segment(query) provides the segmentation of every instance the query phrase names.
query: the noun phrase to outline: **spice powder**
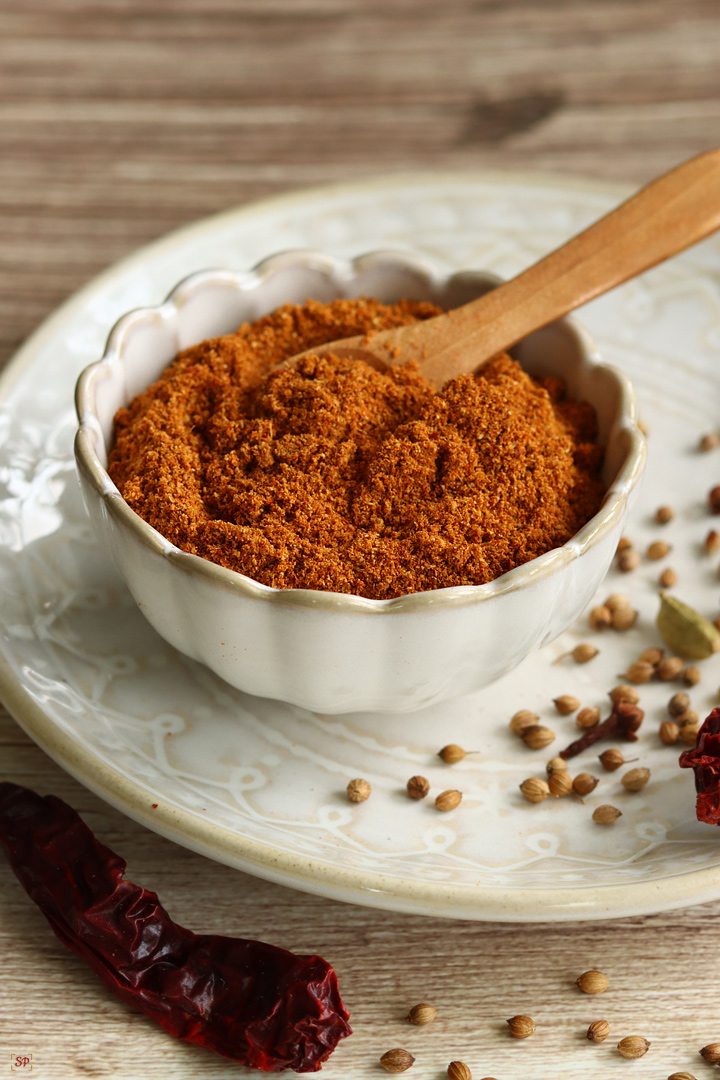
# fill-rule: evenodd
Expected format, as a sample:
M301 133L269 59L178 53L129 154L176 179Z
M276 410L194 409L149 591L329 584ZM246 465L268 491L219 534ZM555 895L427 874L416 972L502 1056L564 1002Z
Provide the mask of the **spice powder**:
M566 401L560 379L534 381L506 353L494 358L477 376L459 375L436 392L411 363L382 373L359 361L309 356L291 368L274 370L283 360L325 342L411 323L440 313L433 304L405 300L387 305L371 298L286 305L236 332L184 350L151 387L118 412L108 470L128 504L178 547L274 587L319 589L383 599L424 590L485 582L567 541L599 509L604 491L599 475L602 453L596 442L596 417L589 403Z

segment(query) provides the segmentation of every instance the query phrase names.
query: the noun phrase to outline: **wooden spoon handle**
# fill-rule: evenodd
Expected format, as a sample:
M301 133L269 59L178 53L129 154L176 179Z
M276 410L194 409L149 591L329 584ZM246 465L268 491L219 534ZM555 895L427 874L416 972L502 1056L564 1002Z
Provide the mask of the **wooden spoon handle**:
M693 158L648 185L616 209L510 281L471 303L428 321L376 335L365 346L386 364L416 358L424 373L437 387L457 374L475 371L488 359L538 329L701 240L720 227L720 149Z

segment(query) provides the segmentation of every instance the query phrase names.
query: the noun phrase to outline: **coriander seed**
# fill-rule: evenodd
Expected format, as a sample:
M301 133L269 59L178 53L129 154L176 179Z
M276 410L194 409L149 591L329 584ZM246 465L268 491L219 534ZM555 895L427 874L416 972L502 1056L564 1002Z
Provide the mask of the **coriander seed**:
M447 764L454 764L463 760L466 755L466 751L457 744L448 744L438 752L438 756Z
M346 790L348 798L351 802L359 803L367 800L371 793L371 785L365 779L357 778L350 781L347 786Z
M619 632L623 632L633 627L637 619L637 612L628 606L627 608L618 608L612 614L612 628Z
M633 549L628 549L620 552L618 556L618 565L620 570L625 573L628 573L636 570L640 563L640 556L638 552Z
M404 1049L397 1048L387 1051L380 1059L380 1065L387 1071L391 1073L401 1073L407 1071L415 1062L414 1056Z
M576 981L576 984L583 993L594 995L602 993L608 988L609 980L605 974L595 969L592 969L582 974Z
M678 580L676 572L671 568L669 567L664 569L660 575L658 580L660 585L664 588L671 588L676 585Z
M667 543L663 541L653 541L648 547L646 553L647 557L652 560L655 561L665 558L669 553L671 549Z
M596 808L592 815L592 819L595 823L603 825L611 825L623 814L615 807L606 804Z
M563 695L552 700L558 713L563 716L571 714L580 708L580 701L572 695Z
M612 622L612 614L609 608L604 605L599 605L592 609L589 616L590 623L593 629L600 631L604 630L610 627Z
M448 1065L447 1073L449 1080L472 1080L472 1076L471 1071L465 1063L460 1061L453 1061Z
M668 523L674 518L675 514L671 507L664 505L656 509L655 518L656 523L663 525Z
M668 720L661 723L659 730L659 739L666 745L674 745L678 740L680 736L680 727L674 720Z
M625 674L627 679L634 684L643 684L649 682L655 671L655 669L652 664L642 661L637 661L630 665L630 666Z
M539 724L539 716L529 710L520 710L513 715L509 725L512 732L521 738L523 734L529 727Z
M625 763L624 756L620 750L611 748L599 755L599 759L604 769L610 772L615 771Z
M567 771L557 770L551 774L548 781L548 785L551 795L555 797L562 797L568 795L573 789L573 782Z
M690 687L697 685L701 679L701 673L699 668L693 664L684 669L682 676L683 682Z
M617 546L616 550L618 554L633 548L633 544L631 540L626 536L621 536Z
M633 768L623 775L621 782L626 791L633 792L638 792L646 786L650 778L650 770L646 768Z
M642 651L637 660L652 664L654 668L662 659L664 655L664 650L657 647L649 647Z
M523 1039L530 1037L535 1031L535 1024L531 1017L524 1015L517 1015L507 1020L507 1024L511 1035L516 1038Z
M407 783L407 790L409 797L417 801L423 799L428 795L430 788L429 781L424 777L417 775L410 778Z
M432 1022L437 1017L437 1011L433 1006L426 1003L423 1003L413 1006L407 1015L406 1019L415 1026L424 1026Z
M533 777L525 780L520 786L521 792L526 800L533 803L538 803L544 801L550 794L551 790L549 784L545 780ZM553 775L563 775L560 773Z
M643 1037L634 1035L623 1038L617 1045L617 1048L623 1057L630 1059L637 1059L645 1055L651 1044Z
M555 740L555 732L545 726L536 724L527 728L522 735L523 742L531 749L543 749Z
M697 740L697 736L700 729L700 725L696 723L690 723L681 727L680 732L680 738L687 746L694 746Z
M700 440L699 446L700 452L707 452L716 448L720 443L720 435L716 432L710 432L703 435Z
M572 786L575 793L582 797L591 793L595 788L599 782L597 778L586 772L578 774L574 779Z
M588 662L598 655L599 651L596 647L588 643L580 643L572 650L571 655L574 661L581 664Z
M676 1072L672 1074L668 1077L668 1080L696 1080L696 1077L688 1072L684 1071L680 1072Z
M606 599L604 606L608 608L613 613L617 610L630 608L630 603L629 598L622 594L613 594Z
M714 514L720 514L720 485L717 485L709 492L708 499L710 511Z
M623 684L616 687L609 693L612 702L615 706L621 701L626 701L634 704L638 704L640 697L639 693L631 686Z
M681 715L689 709L690 705L690 699L687 693L683 692L678 692L672 696L668 703L667 708L669 713L673 718Z
M598 1020L590 1024L587 1031L587 1038L590 1042L597 1043L603 1042L608 1036L610 1032L610 1024L605 1020Z
M676 656L664 657L657 666L656 671L657 677L663 681L671 681L675 679L680 675L684 668L684 664L683 660Z
M435 798L435 805L438 810L445 812L455 809L460 803L462 799L462 793L454 789L450 789L442 792Z
M546 770L549 776L558 771L567 771L567 762L562 757L555 757L548 762L546 766Z
M702 1048L699 1052L705 1061L710 1064L720 1064L720 1043L711 1043Z
M588 728L593 727L600 721L600 709L596 707L585 707L578 712L575 718L578 727L583 728Z

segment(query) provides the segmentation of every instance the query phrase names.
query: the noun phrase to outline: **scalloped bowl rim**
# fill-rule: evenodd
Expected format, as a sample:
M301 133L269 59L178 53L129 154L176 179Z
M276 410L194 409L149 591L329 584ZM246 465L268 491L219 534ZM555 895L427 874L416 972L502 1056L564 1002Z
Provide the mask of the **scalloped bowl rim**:
M252 600L305 608L324 608L374 615L426 610L432 607L452 608L478 603L521 589L573 562L614 526L642 473L646 457L646 444L637 422L637 406L631 382L620 369L602 360L588 331L574 318L565 316L583 343L583 365L599 367L613 375L619 385L620 397L617 426L629 440L623 464L607 491L601 509L563 545L553 549L481 585L463 585L427 590L382 600L329 591L272 587L177 547L130 508L102 464L95 447L104 441L94 403L95 382L123 360L122 351L126 337L141 326L173 319L192 296L204 286L223 284L238 291L248 292L279 271L299 264L323 271L334 280L352 281L359 273L391 261L422 275L431 288L447 288L452 282L471 277L499 285L502 279L488 270L462 270L446 275L426 257L406 251L380 250L344 260L312 249L293 249L268 256L247 271L208 268L191 273L179 281L161 304L132 309L117 320L108 336L103 356L83 369L76 383L75 400L78 423L74 454L113 518L128 527L143 545L162 556L175 567Z

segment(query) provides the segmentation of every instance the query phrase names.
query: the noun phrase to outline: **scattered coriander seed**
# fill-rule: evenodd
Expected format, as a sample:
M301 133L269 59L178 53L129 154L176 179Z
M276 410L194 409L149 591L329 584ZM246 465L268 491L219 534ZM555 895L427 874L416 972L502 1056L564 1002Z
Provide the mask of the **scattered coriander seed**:
M629 598L622 594L612 594L605 601L604 606L607 607L613 614L616 610L627 609L631 607Z
M677 723L681 729L687 726L697 725L700 720L696 711L691 709L688 709L677 717Z
M673 720L668 720L661 723L659 730L659 739L666 745L674 745L678 740L680 736L680 726Z
M609 980L605 974L595 969L592 969L582 974L576 981L576 984L583 993L594 995L602 993L608 988Z
M570 794L573 789L573 782L567 771L557 770L550 775L548 783L550 794L555 797L562 797Z
M677 678L682 672L684 668L684 663L682 659L675 656L663 658L657 666L655 670L658 678L664 681L671 681Z
M428 795L430 788L429 781L424 777L417 775L410 778L407 783L407 787L408 795L413 799L418 801L424 798Z
M609 608L604 605L598 605L591 610L589 617L590 624L592 628L599 631L604 630L610 627L612 622L612 614Z
M707 554L713 554L720 551L720 533L713 529L708 532L704 544L705 550Z
M663 525L668 523L674 518L675 514L671 507L664 505L656 509L655 518L656 523Z
M707 452L716 448L720 443L720 435L716 432L710 432L701 436L699 447L702 452Z
M609 694L611 700L615 705L622 701L627 701L633 704L637 704L640 699L640 695L632 686L625 684L621 684L613 689Z
M521 737L528 728L539 723L539 716L529 710L520 710L513 715L510 722L510 728L513 733Z
M590 1024L587 1031L587 1038L590 1042L597 1043L603 1042L608 1036L610 1032L610 1024L605 1020L598 1020Z
M631 769L621 778L621 782L626 791L633 792L638 792L646 786L650 778L650 769L640 767Z
M588 662L598 655L599 651L596 647L588 643L580 643L572 650L571 655L574 661L581 664Z
M689 723L680 728L680 737L685 744L689 746L694 746L697 740L697 736L701 725Z
M578 712L575 718L578 727L583 728L589 728L594 726L600 721L600 709L597 707L585 707Z
M380 1064L387 1072L394 1073L401 1073L406 1071L415 1063L415 1058L407 1050L396 1048L386 1052L380 1059Z
M534 803L538 803L544 801L550 794L551 789L548 783L542 779L533 777L525 780L520 786L520 790L527 801ZM553 775L563 775L560 773Z
M649 647L642 651L637 660L652 664L654 668L664 656L664 650L657 647Z
M623 814L617 808L606 804L596 808L592 815L593 822L603 825L609 825L614 823Z
M667 705L668 712L671 716L676 717L684 713L690 706L690 699L687 693L683 692L678 692L672 696Z
M466 751L457 744L448 744L439 751L438 755L446 764L454 764L463 760L466 755Z
M563 695L553 700L556 710L561 716L569 715L579 709L581 704L578 699L571 695Z
M637 661L630 665L625 674L627 679L634 684L643 684L649 682L655 672L653 665L644 661Z
M507 1020L508 1027L511 1035L516 1038L521 1039L530 1037L535 1031L535 1024L531 1017L524 1015L517 1015Z
M631 628L637 620L638 613L630 607L625 608L618 608L612 614L612 628L619 632L623 632Z
M445 812L455 809L460 803L462 799L462 793L454 789L450 789L442 792L435 798L435 805L438 810Z
M624 756L620 750L611 748L599 755L599 759L604 769L610 772L615 771L625 763Z
M686 1071L676 1072L672 1074L668 1077L668 1080L696 1080L695 1076Z
M660 585L664 588L673 588L677 583L677 573L672 568L668 567L663 570L658 579Z
M567 771L567 763L564 758L556 757L547 762L546 769L548 775L552 775L558 771Z
M698 667L693 665L689 665L684 670L682 676L683 681L686 685L691 687L697 685L701 679L701 673Z
M421 1003L412 1007L407 1015L407 1020L414 1025L419 1026L424 1026L432 1022L437 1017L437 1011L432 1005L425 1003Z
M628 550L632 549L633 545L632 541L626 536L621 536L617 546L617 552L618 554Z
M359 803L367 800L371 793L371 785L365 779L357 778L350 781L347 786L346 790L348 798L351 802Z
M617 1045L617 1048L623 1057L630 1059L638 1059L646 1054L651 1044L644 1037L633 1035L624 1037Z
M536 724L526 729L522 736L524 742L530 749L543 749L555 740L555 732L546 726Z
M591 793L595 788L599 782L597 778L586 772L578 774L574 779L572 786L575 793L582 797Z
M720 485L716 485L710 492L708 498L710 511L714 514L720 514Z
M465 1063L460 1061L453 1061L448 1065L447 1073L449 1080L472 1080L472 1076L471 1071Z
M656 561L666 557L669 553L671 549L667 543L663 541L654 541L647 548L646 554L649 559Z
M620 552L618 556L618 565L620 570L625 573L628 573L636 570L640 563L640 556L638 552L633 549L628 549Z
M720 1064L720 1043L711 1043L702 1048L699 1052L705 1061L710 1064Z

